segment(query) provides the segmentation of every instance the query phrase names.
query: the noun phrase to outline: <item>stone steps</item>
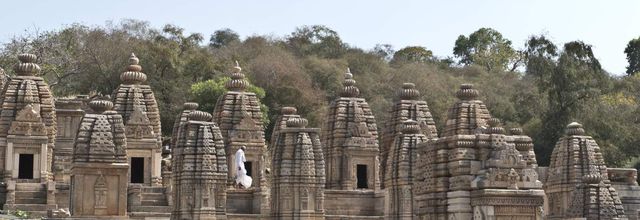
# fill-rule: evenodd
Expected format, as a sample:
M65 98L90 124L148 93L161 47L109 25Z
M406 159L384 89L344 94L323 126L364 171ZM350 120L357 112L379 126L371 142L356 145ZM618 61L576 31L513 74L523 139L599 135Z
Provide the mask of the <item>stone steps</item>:
M132 211L131 209L130 212L146 212L151 213L170 214L171 212L171 207L167 206L148 206L143 205L139 206L131 207Z
M15 200L15 204L25 204L23 205L32 204L47 204L47 192L44 184L38 183L16 183Z
M18 210L25 211L29 213L30 218L45 217L47 216L47 211L49 207L45 204L14 204L16 205L12 205L12 210Z
M169 213L162 213L144 212L130 212L129 215L130 219L151 220L170 220L171 214Z
M46 191L46 187L45 184L39 183L17 183L16 186L16 191Z

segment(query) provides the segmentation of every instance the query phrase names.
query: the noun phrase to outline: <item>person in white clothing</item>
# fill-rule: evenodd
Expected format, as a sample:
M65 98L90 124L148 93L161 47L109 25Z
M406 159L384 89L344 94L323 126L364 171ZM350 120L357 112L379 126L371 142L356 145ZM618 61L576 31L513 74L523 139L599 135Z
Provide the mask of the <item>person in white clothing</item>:
M236 171L236 184L240 189L240 187L244 187L246 189L250 187L251 187L252 182L252 178L249 176L247 174L244 163L246 160L244 151L246 150L246 146L241 146L238 150L235 155L235 163L237 168Z

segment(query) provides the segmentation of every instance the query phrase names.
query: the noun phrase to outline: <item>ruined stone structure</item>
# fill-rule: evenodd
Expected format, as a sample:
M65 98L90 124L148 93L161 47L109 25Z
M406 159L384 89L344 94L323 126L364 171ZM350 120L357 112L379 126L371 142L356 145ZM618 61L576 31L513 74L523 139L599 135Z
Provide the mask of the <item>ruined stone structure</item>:
M325 200L324 190L325 186L325 163L323 151L320 141L320 130L316 128L306 128L307 120L299 117L291 117L294 112L289 109L281 111L289 116L281 116L281 118L289 117L284 127L280 128L273 147L273 182L271 186L271 194L272 198L271 209L271 217L274 219L294 219L325 220L324 208Z
M211 121L212 115L205 112L191 110L186 121L179 123L179 132L173 152L174 190L174 197L176 201L174 204L171 219L181 220L202 219L226 219L226 213L227 167L227 157L219 128Z
M548 199L549 206L548 215L549 219L583 218L588 219L603 219L626 218L622 203L616 191L612 186L608 177L607 168L605 164L599 147L596 142L591 136L587 136L581 124L574 122L567 126L565 134L557 143L552 154L545 189Z
M607 168L608 177L612 186L616 191L623 205L625 213L628 219L632 220L636 220L639 218L638 214L638 210L640 210L640 186L638 186L637 177L637 170L633 168Z
M411 83L404 83L402 87L398 92L397 97L390 111L390 119L385 123L385 127L383 129L381 140L381 177L383 181L381 186L384 188L387 177L386 173L388 161L388 155L391 148L396 137L401 131L404 121L410 119L418 122L420 129L420 133L424 134L428 139L437 138L437 130L432 116L426 101L420 99L420 92L415 88L415 84Z
M233 190L229 191L230 203L236 205L232 210L242 213L249 213L269 215L267 179L264 173L266 156L265 158L266 148L264 129L262 121L262 113L260 109L260 102L254 93L246 91L248 83L245 79L245 75L241 71L240 67L237 62L231 74L231 80L227 82L225 86L228 91L218 99L213 114L213 120L220 128L223 138L227 155L227 160L230 171L228 175L229 187L235 183L236 167L234 163L235 159L235 152L242 146L246 146L245 154L246 158L245 167L248 175L253 178L253 183L251 189L247 190Z
M135 54L129 58L130 64L121 75L122 83L112 96L90 99L86 96L54 99L43 79L38 76L39 68L34 55L22 54L16 67L16 75L5 82L0 79L0 165L2 172L0 187L0 202L5 210L26 210L35 217L47 215L53 219L77 218L94 219L341 219L519 219L637 219L640 206L640 188L636 182L637 171L633 169L606 168L596 142L576 123L571 124L554 150L551 167L538 167L531 139L519 128L505 129L478 98L478 91L469 84L463 84L456 94L459 100L450 108L439 138L428 106L412 83L405 83L391 107L389 119L381 129L380 147L375 117L365 99L361 97L352 74L347 70L340 95L330 103L323 129L307 128L307 121L299 115L294 107L283 107L273 126L270 143L267 148L260 102L255 94L245 91L248 84L240 67L236 65L226 86L229 91L220 97L212 114L197 111L198 104L188 102L176 118L170 140L162 140L158 105ZM253 186L247 189L234 188L235 171L234 156L240 146L246 146L248 174L253 177ZM0 69L0 78L6 78Z
M28 210L43 215L49 209L56 208L55 197L55 184L52 177L51 166L53 158L54 145L56 136L56 115L53 97L48 86L41 77L37 76L41 69L35 62L37 58L34 54L22 54L17 57L21 62L14 67L17 75L7 82L2 92L0 122L0 166L3 172L3 181L6 185L6 191L4 205L4 209L15 210L15 209Z
M113 102L102 100L93 100L89 104L93 112L84 115L79 128L73 150L73 161L71 171L71 201L70 205L71 215L75 218L93 219L98 218L127 218L127 201L128 169L125 130L122 116L112 110Z
M492 119L485 105L477 99L478 93L470 84L463 84L456 94L459 100L449 111L443 136L437 139L426 142L420 149L426 163L421 165L422 173L417 184L418 215L423 219L542 219L543 194L534 165L529 164L521 152L525 152L529 158L533 146L528 144L529 139L516 131L516 135L506 135L498 120Z
M62 186L70 184L70 171L72 161L73 147L75 142L75 138L86 109L88 108L88 97L85 95L81 95L73 98L58 98L55 100L57 124L57 135L55 145L53 163L53 173L56 184Z
M385 183L386 188L385 215L386 219L402 219L409 220L414 219L417 207L414 194L414 190L413 186L415 182L414 178L420 174L418 168L419 160L425 160L418 155L418 146L428 140L427 136L423 133L419 122L411 119L407 119L402 123L398 134L395 138L389 152Z

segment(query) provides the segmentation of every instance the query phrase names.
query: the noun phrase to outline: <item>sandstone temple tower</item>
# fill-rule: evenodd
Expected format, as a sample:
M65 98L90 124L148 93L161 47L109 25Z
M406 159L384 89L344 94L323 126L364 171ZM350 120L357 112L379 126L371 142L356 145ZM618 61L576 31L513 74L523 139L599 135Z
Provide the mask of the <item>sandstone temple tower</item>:
M187 121L180 123L179 133L177 136L176 145L173 150L174 194L175 201L171 219L180 220L203 219L226 219L226 214L227 166L227 157L219 128L211 120L213 116L209 113L192 110L187 117Z
M223 138L227 155L227 162L231 172L228 172L229 186L235 184L236 167L234 163L236 151L242 146L246 146L245 154L246 158L245 167L248 175L253 178L253 183L251 189L247 190L243 190L233 195L244 195L248 192L252 192L250 200L252 201L249 206L241 206L235 207L242 212L257 213L265 215L269 214L267 181L263 172L265 168L265 160L266 146L264 129L262 119L263 115L260 109L260 102L255 93L246 91L248 84L237 62L231 74L231 80L227 82L225 86L228 91L218 99L213 114L213 120L220 128Z
M14 67L17 75L7 82L2 91L0 123L0 165L3 169L3 180L6 184L6 201L3 201L5 209L29 209L41 213L48 209L56 207L54 193L55 187L51 170L56 132L56 117L53 97L48 86L39 74L40 68L36 62L37 57L32 54L22 54L17 57L21 62Z
M544 216L541 212L543 201L543 190L534 166L530 162L530 158L533 153L528 137L521 135L517 128L515 135L507 135L497 119L492 119L485 105L477 97L479 92L470 84L463 84L456 94L459 100L449 111L443 136L425 143L420 147L425 163L420 166L422 174L417 183L418 216L423 219L540 219Z
M625 218L623 206L616 190L612 187L607 173L607 169L598 145L591 136L587 136L581 124L574 122L567 126L566 133L557 143L552 154L545 189L548 199L549 206L548 219L582 218L587 219L604 219Z
M348 69L343 84L343 89L338 98L331 102L322 139L326 149L325 154L327 178L327 189L334 189L348 190L359 189L380 189L379 172L379 158L378 133L375 119L368 104L364 98L358 97L360 93L359 89L355 85L356 81L353 78L353 76Z
M320 142L319 129L315 128L306 128L307 120L299 117L291 117L286 122L286 127L280 129L276 138L273 153L273 183L271 187L271 194L272 198L271 209L271 217L274 219L283 219L292 220L296 219L319 220L325 219L324 207L325 199L324 191L325 185L325 168L323 150ZM283 113L295 113L288 110Z
M113 103L105 100L95 100L88 103L93 113L85 114L81 123L73 150L73 158L71 174L71 197L70 210L73 218L81 218L94 219L99 217L118 218L127 218L127 188L128 182L127 145L122 116L112 110Z
M389 152L385 183L387 194L385 202L385 217L388 219L397 219L410 220L414 218L417 208L414 192L414 183L417 182L415 177L419 175L418 162L426 158L421 158L418 154L418 146L425 147L420 144L428 140L427 136L421 131L420 123L412 119L408 119L403 122L398 134L395 138Z
M404 83L402 87L398 92L397 97L390 112L390 118L385 124L381 139L381 170L382 186L385 187L386 175L388 160L388 156L396 136L400 134L401 132L404 121L410 119L418 122L420 130L420 132L430 139L437 138L437 130L432 116L426 101L420 99L420 92L415 88L415 84L411 83Z
M128 155L130 166L130 182L150 186L159 186L161 183L161 127L158 106L154 94L149 85L141 84L146 81L147 77L145 73L141 72L142 68L139 64L139 59L132 53L129 59L130 64L120 76L122 83L113 93L114 110L123 116L124 122L126 129Z

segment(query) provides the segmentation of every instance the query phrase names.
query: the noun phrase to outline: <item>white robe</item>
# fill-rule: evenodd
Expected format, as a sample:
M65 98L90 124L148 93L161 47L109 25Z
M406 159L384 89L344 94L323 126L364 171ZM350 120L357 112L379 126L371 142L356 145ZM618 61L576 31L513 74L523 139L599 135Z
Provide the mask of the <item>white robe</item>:
M244 163L246 160L244 152L241 148L236 152L235 157L236 163L235 163L237 168L236 171L236 184L241 184L244 188L248 188L251 187L252 182L252 178L246 174L248 173L247 172L245 168Z

